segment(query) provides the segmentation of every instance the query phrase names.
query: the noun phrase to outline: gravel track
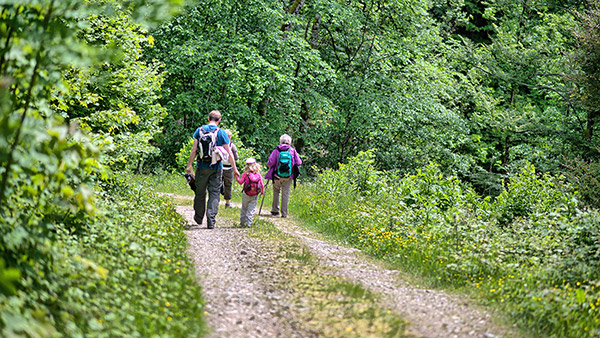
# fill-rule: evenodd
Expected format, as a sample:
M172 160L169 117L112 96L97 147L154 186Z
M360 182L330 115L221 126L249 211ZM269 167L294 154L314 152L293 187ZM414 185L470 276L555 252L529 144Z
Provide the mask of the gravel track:
M209 337L315 337L320 335L296 318L293 303L296 296L292 290L281 290L277 278L277 253L273 252L268 242L248 236L248 229L235 227L236 219L229 219L218 216L216 228L211 230L196 226L187 231L189 257L193 261L206 302L207 322L212 331ZM366 288L383 296L383 306L399 314L409 321L408 334L413 337L441 338L480 337L488 338L499 337L520 337L513 329L495 325L494 315L480 308L463 296L452 295L442 291L414 287L401 278L400 272L387 269L365 256L358 250L333 244L325 240L318 234L300 227L291 218L263 217L283 232L297 238L329 273L361 284ZM181 206L176 210L185 217L189 224L194 224L192 206Z

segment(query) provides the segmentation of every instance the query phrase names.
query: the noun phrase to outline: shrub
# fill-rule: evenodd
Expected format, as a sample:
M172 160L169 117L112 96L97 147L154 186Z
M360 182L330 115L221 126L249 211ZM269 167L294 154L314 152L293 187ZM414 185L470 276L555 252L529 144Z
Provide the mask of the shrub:
M195 279L192 266L186 256L186 244L182 217L177 214L171 201L157 196L152 191L125 182L125 178L117 178L104 185L96 216L81 220L77 229L60 222L51 223L55 236L44 241L43 251L47 258L31 266L32 272L20 280L16 293L0 295L2 336L86 336L103 337L126 336L198 336L204 333L203 308L200 289Z
M501 225L506 225L512 222L518 217L533 218L540 217L546 214L556 212L560 213L565 212L572 214L575 210L577 206L576 194L569 185L563 182L564 176L554 177L547 174L537 175L533 165L529 164L515 177L511 178L505 190L499 195L491 206L493 215Z
M597 192L600 191L600 162L587 161L580 159L573 159L566 162L565 165L566 169L564 173L568 180L580 194L581 197L584 202L593 207L600 208L600 194Z

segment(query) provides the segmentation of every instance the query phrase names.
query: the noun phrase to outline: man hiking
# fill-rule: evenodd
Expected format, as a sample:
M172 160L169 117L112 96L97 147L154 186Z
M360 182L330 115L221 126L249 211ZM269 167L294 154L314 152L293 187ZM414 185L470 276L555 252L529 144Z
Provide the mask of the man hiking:
M191 150L186 170L188 174L192 174L192 164L198 154L195 178L194 220L200 226L206 213L207 225L207 229L213 229L215 225L215 218L218 212L223 165L222 161L223 157L234 158L231 150L229 146L230 141L226 132L218 127L221 120L221 112L214 110L208 114L208 124L202 126L193 133L194 143ZM233 170L233 174L236 178L240 176L236 166L235 161L230 161ZM206 200L206 194L208 190L208 203Z

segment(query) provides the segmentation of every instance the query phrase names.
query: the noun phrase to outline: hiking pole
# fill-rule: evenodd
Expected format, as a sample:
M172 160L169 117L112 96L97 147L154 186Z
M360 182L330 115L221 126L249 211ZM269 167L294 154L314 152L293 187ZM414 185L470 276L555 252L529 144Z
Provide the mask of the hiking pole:
M269 180L267 180L267 183L264 188L263 195L263 196L259 210L259 214L257 215L260 215L262 210L262 208L264 201L266 193L267 188L269 183Z

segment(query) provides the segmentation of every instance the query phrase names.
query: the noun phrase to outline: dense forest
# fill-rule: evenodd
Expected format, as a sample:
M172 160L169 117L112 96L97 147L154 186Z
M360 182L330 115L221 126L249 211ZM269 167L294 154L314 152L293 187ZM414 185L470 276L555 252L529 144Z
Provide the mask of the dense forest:
M455 285L497 283L507 274L514 276L502 295L495 287L491 299L515 306L506 309L542 335L578 337L600 335L600 215L600 38L600 1L596 0L387 0L291 0L287 1L207 0L131 0L8 0L0 3L0 291L0 332L5 336L121 336L136 332L143 336L162 332L185 337L202 331L204 323L190 319L202 315L201 291L188 285L195 279L186 256L182 222L170 201L131 183L131 174L183 173L192 134L214 108L223 112L222 126L231 130L241 151L264 161L282 134L287 132L304 160L302 201L306 214L364 248L386 242L386 250L372 252L383 257L429 250L431 257L415 256L405 264L426 263L418 270ZM370 217L368 223L390 225L379 233L394 239L361 232L362 215L342 212L345 208ZM472 255L457 254L458 246L475 248ZM361 205L377 205L369 211ZM512 275L523 270L523 278Z
M378 164L382 169L409 172L433 162L440 164L446 171L470 182L485 194L496 195L502 190L501 179L515 174L528 162L542 171L554 174L567 171L579 178L597 167L599 139L595 124L598 117L598 29L597 4L583 1L493 1L485 2L465 1L301 1L289 2L199 1L173 20L152 32L156 45L145 54L148 60L163 60L166 73L160 102L169 112L162 124L172 132L155 137L161 156L152 162L175 167L174 156L195 126L204 121L207 110L218 108L225 114L224 123L237 129L242 141L265 156L283 131L292 135L296 148L306 156L309 166L332 167L361 151L374 149Z

